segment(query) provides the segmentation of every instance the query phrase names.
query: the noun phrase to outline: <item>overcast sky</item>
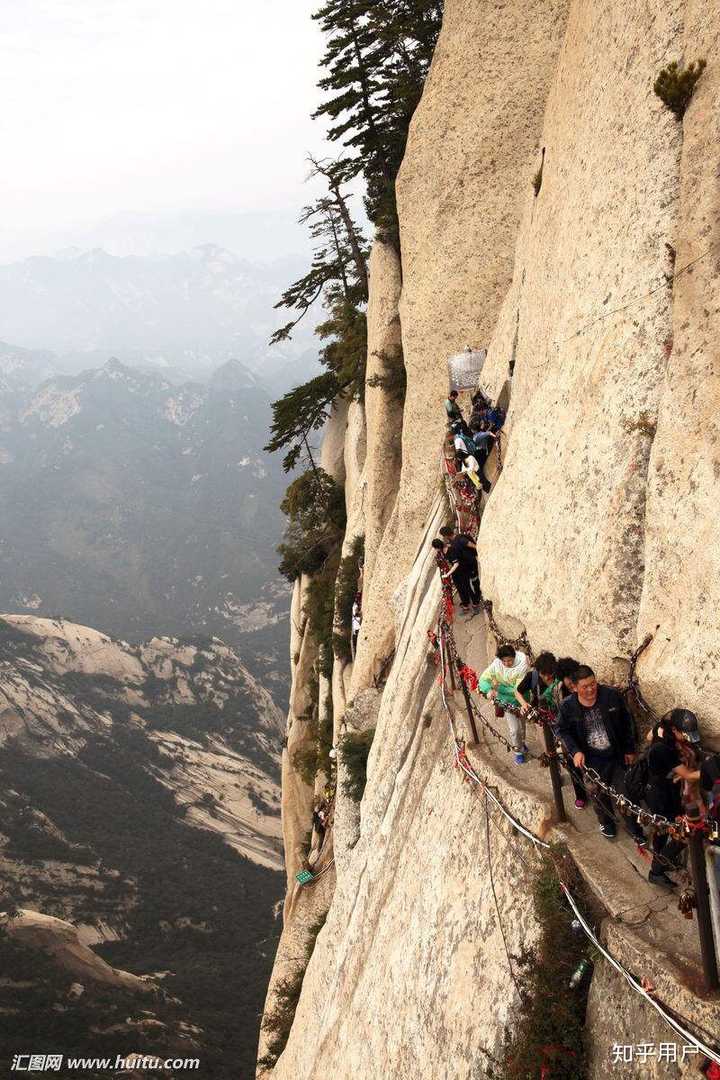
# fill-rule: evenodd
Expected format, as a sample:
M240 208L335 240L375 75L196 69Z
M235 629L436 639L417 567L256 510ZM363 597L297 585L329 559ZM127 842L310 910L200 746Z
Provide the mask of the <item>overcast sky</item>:
M23 238L72 231L117 214L298 209L309 195L302 182L307 172L304 153L322 149L323 124L308 119L319 98L316 85L322 41L310 15L316 0L0 0L0 135L3 162L0 185L3 224L0 239L0 258L23 247Z

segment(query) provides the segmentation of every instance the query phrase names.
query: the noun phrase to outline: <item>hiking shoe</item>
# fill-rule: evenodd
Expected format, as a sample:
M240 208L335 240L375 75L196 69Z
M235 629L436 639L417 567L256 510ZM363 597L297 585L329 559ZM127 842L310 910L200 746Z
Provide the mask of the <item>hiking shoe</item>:
M670 889L676 888L675 883L663 872L654 873L651 871L648 876L649 883L665 888Z
M600 831L603 836L610 839L614 839L616 836L616 828L615 824L610 823L608 824L604 824L600 826Z
M644 837L633 837L636 845L640 850L644 850L648 848L648 840Z
M584 809L586 805L586 801L581 798L576 798L574 806L578 809Z
M520 751L515 753L514 758L516 764L521 765L526 762L526 758L525 751Z

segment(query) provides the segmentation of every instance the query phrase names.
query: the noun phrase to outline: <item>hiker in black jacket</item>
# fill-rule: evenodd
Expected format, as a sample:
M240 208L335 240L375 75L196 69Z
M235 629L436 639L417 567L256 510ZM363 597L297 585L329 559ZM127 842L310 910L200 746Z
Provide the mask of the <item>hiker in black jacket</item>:
M648 780L644 800L649 811L673 821L682 811L680 786L674 779L674 769L681 764L675 731L670 718L671 714L667 714L661 721L654 725L649 735L650 745L647 755L647 766ZM656 830L652 840L653 859L649 874L649 881L653 884L669 888L675 888L674 882L667 877L666 871L677 858L682 847L681 843L671 838L664 831Z
M636 759L636 749L634 725L623 698L614 688L599 684L592 669L582 664L575 673L575 692L569 695L561 705L558 727L558 734L577 768L593 769L603 782L621 791L625 768ZM613 802L601 789L586 779L585 783L592 797L593 807L600 823L600 831L606 838L615 838L616 824ZM635 819L629 817L625 822L631 834L638 842L645 843L643 831Z
M560 692L561 702L575 692L575 673L580 666L579 662L571 657L560 657L557 662L557 675L561 682L561 688ZM575 766L570 755L566 755L567 767L575 793L575 807L582 810L587 804L588 796L581 773Z
M448 545L447 558L456 568L453 572L453 581L460 597L462 611L470 614L470 604L475 615L480 611L482 599L479 582L479 572L476 543L470 535L456 532L453 526L444 526L439 531L444 543Z

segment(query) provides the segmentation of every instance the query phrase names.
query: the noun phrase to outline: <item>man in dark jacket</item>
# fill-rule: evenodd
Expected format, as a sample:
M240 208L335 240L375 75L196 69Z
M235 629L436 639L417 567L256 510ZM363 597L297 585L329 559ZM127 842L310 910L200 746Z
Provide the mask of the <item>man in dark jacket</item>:
M452 389L445 400L444 405L447 415L449 423L460 423L464 429L466 425L461 411L457 401L458 397L458 391Z
M558 727L558 735L578 769L586 768L594 770L603 782L621 791L624 771L636 758L636 749L634 725L623 698L614 688L599 684L592 669L582 664L575 673L575 692L569 695L561 705ZM613 802L600 788L585 781L592 795L593 806L600 823L600 830L605 837L612 838L616 836L616 823ZM644 842L644 835L636 820L628 818L626 822L629 830L636 840Z
M456 532L452 526L444 526L439 531L444 542L448 545L447 556L449 563L458 565L453 573L453 581L459 594L463 611L469 613L471 603L475 614L480 611L481 601L477 547L472 537L466 534Z
M701 809L702 799L696 784L701 778L701 769L693 770L686 763L697 764L701 739L696 715L685 708L676 708L665 714L649 733L650 746L647 757L648 767L648 782L645 794L645 802L649 810L672 821L685 812L692 818L705 811ZM667 877L667 868L672 869L683 847L683 843L656 829L653 839L652 848L654 856L649 875L650 883L673 889L676 884Z

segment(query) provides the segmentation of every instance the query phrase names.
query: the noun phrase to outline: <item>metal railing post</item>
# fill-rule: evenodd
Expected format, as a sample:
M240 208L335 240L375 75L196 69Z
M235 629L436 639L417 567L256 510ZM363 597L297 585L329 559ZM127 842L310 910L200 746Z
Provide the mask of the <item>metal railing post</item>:
M465 702L469 721L473 738L473 742L469 745L477 746L479 742L479 738L474 715L469 691L464 678L462 674L458 673Z
M697 905L698 929L705 986L708 991L717 990L720 985L715 947L713 935L712 918L703 839L701 832L692 830L688 837L689 862Z
M567 816L564 805L560 772L560 768L551 730L547 723L543 723L542 728L545 750L549 760L549 768L556 811L559 822L567 822Z
M446 641L445 650L446 668L449 673L450 685L451 691L454 693L457 687L456 685L455 672L455 667L450 649Z
M720 847L711 843L705 847L706 871L710 895L710 904L716 955L720 952Z

